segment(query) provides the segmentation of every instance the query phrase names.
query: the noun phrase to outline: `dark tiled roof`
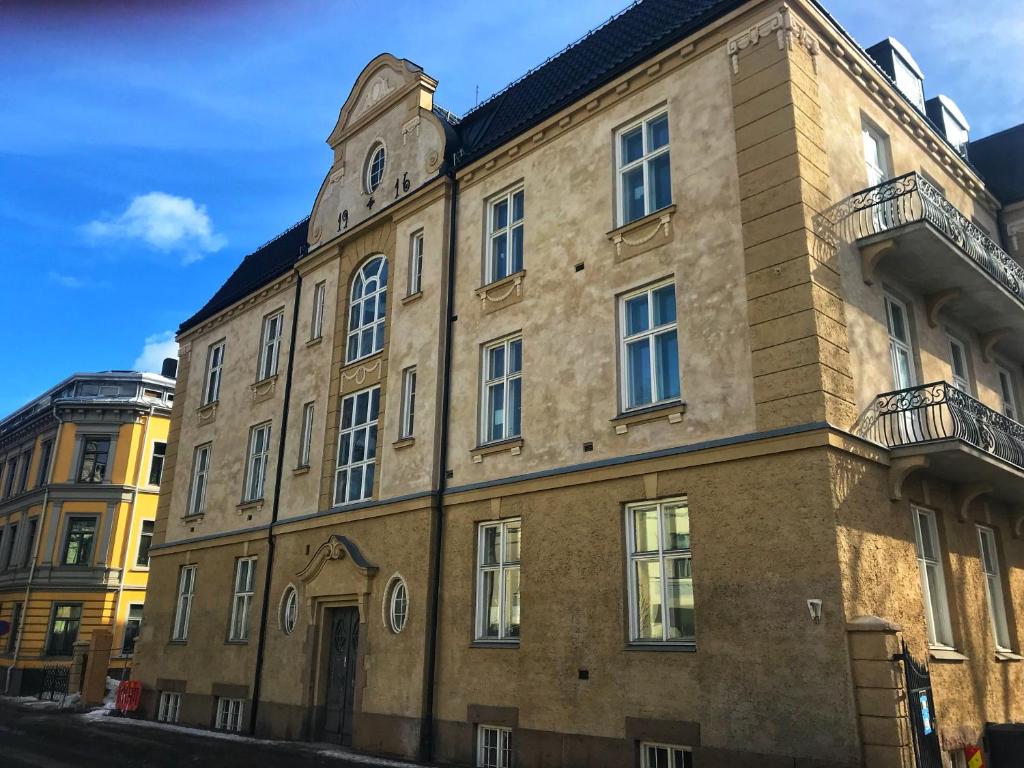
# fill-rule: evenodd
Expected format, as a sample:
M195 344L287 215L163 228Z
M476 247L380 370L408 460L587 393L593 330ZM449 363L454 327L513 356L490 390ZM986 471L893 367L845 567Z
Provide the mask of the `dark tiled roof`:
M1024 123L968 144L968 156L973 165L977 168L993 193L1005 205L1024 200Z
M181 333L199 324L248 295L261 286L288 272L305 251L307 240L308 219L307 217L245 257L228 279L207 303L197 313L181 324L178 332Z
M462 141L461 163L469 162L521 133L641 62L742 4L742 0L646 0L630 7L535 69L464 116L458 128Z

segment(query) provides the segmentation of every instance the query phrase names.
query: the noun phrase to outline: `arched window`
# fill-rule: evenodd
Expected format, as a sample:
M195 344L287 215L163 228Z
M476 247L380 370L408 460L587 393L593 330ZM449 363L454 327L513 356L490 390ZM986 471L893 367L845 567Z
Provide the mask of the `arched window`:
M289 585L286 589L282 599L281 606L280 625L285 634L292 634L296 626L298 615L298 596L297 591L294 586Z
M346 362L350 363L378 352L382 349L384 340L384 327L386 312L387 274L387 264L385 256L376 256L367 261L359 270L353 280L350 303L347 343Z
M398 634L403 630L407 622L409 606L409 598L407 586L403 578L396 574L390 581L386 590L385 611L385 624L393 633Z
M366 191L372 194L379 186L382 180L384 171L386 156L386 151L384 145L378 142L371 149L367 159L365 177Z

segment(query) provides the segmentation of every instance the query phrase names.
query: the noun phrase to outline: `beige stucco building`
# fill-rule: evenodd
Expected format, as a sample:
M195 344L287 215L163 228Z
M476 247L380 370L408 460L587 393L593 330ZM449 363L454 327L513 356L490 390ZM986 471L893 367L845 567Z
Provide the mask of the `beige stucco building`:
M949 99L926 104L916 64L895 40L862 51L816 3L644 1L623 13L460 119L434 103L435 82L416 64L382 53L359 75L328 139L334 157L307 219L248 256L206 306L180 327L181 358L138 662L149 717L286 738L337 740L368 751L482 766L909 766L961 764L988 724L1023 720L1024 438L1019 385L1024 371L1024 268L1003 250L1011 227L1000 200L963 153L965 120Z

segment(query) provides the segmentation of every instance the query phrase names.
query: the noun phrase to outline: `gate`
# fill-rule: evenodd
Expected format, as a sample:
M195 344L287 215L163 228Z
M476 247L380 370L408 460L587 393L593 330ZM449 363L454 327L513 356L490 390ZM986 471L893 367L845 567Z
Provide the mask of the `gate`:
M903 662L905 674L910 724L913 735L917 768L943 768L930 676L926 666L912 657L904 643L903 652L895 658Z
M57 665L43 666L41 684L37 696L38 700L63 701L67 694L70 675L70 666Z

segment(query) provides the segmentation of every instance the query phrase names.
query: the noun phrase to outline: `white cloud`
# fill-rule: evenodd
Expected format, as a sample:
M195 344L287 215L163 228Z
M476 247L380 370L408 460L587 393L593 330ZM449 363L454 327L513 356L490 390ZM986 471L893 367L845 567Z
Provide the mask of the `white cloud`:
M175 340L173 331L166 331L146 337L142 351L132 365L132 369L136 371L160 373L164 359L169 357L178 359L178 346Z
M181 251L184 264L200 260L207 254L220 250L226 244L226 238L214 231L213 224L204 205L198 205L191 199L160 192L152 192L135 197L124 212L112 219L91 221L85 227L86 234L95 239L141 240L159 251Z
M63 287L74 289L83 287L85 284L83 280L74 276L61 273L55 271L51 271L47 274L49 278Z

